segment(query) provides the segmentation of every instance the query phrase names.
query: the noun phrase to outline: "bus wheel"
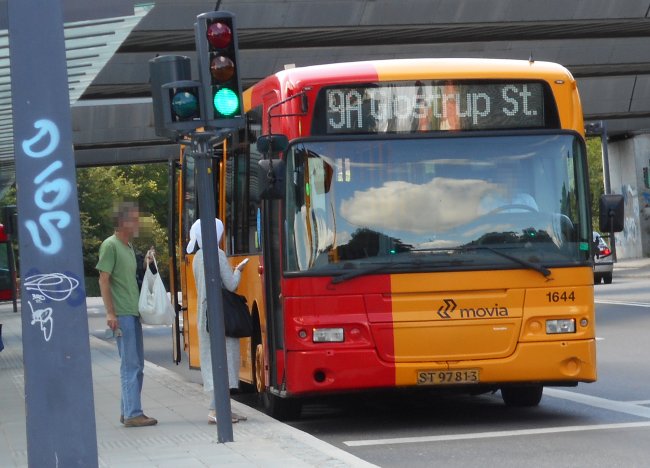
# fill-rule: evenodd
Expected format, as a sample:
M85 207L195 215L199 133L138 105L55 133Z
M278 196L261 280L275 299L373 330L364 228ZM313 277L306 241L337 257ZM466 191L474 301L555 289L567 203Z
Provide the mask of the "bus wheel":
M255 358L254 362L255 370L255 384L259 399L261 404L268 415L274 418L282 421L299 419L302 407L301 401L297 399L293 399L281 398L268 391L265 380L264 349L262 344L258 344L255 348Z
M510 386L501 388L501 394L505 404L511 407L529 407L536 406L540 403L543 391L543 385L533 385L531 386Z
M287 421L299 419L302 408L302 404L301 400L293 398L282 398L273 394L267 390L261 394L263 406L266 413L275 419L282 421Z
M257 393L261 395L265 391L266 385L265 380L264 357L264 352L263 345L258 343L254 349L254 372L255 386Z

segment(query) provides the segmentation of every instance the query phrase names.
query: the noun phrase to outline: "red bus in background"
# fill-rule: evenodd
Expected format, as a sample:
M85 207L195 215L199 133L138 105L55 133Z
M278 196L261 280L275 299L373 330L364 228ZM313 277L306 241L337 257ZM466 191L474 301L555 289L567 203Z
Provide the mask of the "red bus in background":
M11 252L11 245L5 231L4 225L0 224L0 301L7 301L15 299L12 293L15 288L16 281L15 274L15 268L13 265L13 256Z

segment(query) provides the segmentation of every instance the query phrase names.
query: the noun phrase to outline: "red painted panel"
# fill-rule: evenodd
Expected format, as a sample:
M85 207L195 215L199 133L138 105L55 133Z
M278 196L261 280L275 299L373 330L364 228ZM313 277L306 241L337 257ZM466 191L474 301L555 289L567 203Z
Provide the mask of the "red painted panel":
M336 85L343 85L347 83L361 83L374 82L378 80L378 75L375 65L371 62L359 62L357 63L346 63L305 67L281 71L261 81L245 93L245 105L247 111L263 104L270 93L276 94L272 102L279 102L302 91L307 87L313 88L306 93L311 110L321 86ZM272 118L272 133L283 133L290 139L308 136L310 132L312 121L312 114L308 112L305 116L298 117L294 116L285 118L277 117ZM293 99L272 110L272 115L278 116L284 114L300 114L300 99ZM268 133L267 106L263 110L263 133Z
M394 341L391 333L383 333L379 339L371 333L368 316L391 317L391 300L368 300L368 298L390 297L390 275L374 275L349 280L338 284L331 284L331 277L287 278L283 279L283 289L285 324L286 369L289 391L301 393L360 388L381 388L395 385L395 372L393 363L382 361L379 355L394 354ZM345 341L341 343L313 343L313 328L343 328ZM314 375L320 371L326 379L320 383Z
M290 394L307 394L337 391L346 391L375 388L387 388L395 386L395 370L393 366L380 360L373 350L348 350L334 351L330 350L317 352L289 352L287 358L287 389Z

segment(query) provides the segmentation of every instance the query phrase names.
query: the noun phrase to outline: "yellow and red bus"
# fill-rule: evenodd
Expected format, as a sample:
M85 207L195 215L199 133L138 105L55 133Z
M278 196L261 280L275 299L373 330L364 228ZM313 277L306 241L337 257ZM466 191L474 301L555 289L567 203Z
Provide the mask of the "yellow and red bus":
M576 81L563 66L545 62L469 59L413 59L334 64L287 69L264 79L243 93L247 128L215 150L215 200L226 229L222 246L235 263L250 257L238 292L246 296L255 322L255 335L242 341L241 380L256 387L270 414L284 419L299 415L301 398L333 393L402 387L442 387L474 392L500 390L506 405L533 406L540 402L544 385L572 386L597 380L591 248L592 228L583 117ZM184 344L192 366L199 366L191 257L184 254L181 269L184 311ZM179 243L186 246L190 224L198 217L191 157L183 158Z

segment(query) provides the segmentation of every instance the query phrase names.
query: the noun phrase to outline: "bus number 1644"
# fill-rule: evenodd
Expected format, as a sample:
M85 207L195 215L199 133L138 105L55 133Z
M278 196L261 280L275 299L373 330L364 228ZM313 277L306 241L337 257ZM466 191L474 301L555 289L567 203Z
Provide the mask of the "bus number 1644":
M550 302L556 303L559 302L575 302L575 295L574 291L563 291L561 292L557 291L553 292L545 293L549 303Z

